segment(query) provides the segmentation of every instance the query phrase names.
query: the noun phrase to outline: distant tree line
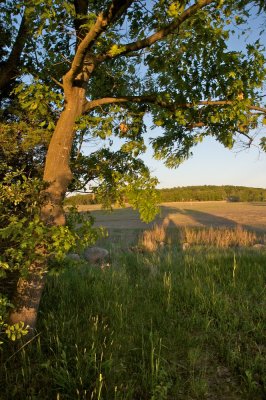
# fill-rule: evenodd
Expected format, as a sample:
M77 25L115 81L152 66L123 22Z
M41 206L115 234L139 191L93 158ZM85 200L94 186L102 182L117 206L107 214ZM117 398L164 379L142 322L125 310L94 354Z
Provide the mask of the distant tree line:
M163 189L158 189L161 202L203 201L224 201L222 200L233 202L259 202L266 201L266 189L260 188L253 188L241 186L231 186L229 185L223 186L205 185L203 186L196 186L178 187ZM98 204L97 196L93 194L78 194L65 199L65 205L70 205L74 206L79 205L83 205Z
M223 200L235 202L255 202L266 201L266 189L258 188L254 188L239 186L220 186L207 185L203 186L197 186L177 187L166 189L160 189L161 202L191 201L221 201Z

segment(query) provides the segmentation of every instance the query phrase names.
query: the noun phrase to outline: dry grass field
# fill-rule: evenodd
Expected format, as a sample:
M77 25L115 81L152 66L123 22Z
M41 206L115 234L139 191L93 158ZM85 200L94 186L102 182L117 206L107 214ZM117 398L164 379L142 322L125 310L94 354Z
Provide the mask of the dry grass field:
M162 203L160 207L160 212L154 221L148 224L144 223L140 220L138 212L129 207L123 208L114 208L113 212L102 210L100 205L83 206L79 206L79 212L90 212L95 219L95 225L105 227L108 231L110 237L122 232L122 236L129 241L133 233L152 228L157 225L162 226L168 229L181 228L228 228L234 229L239 226L245 230L257 232L260 235L266 233L266 203L240 203L218 202L176 202L174 203Z
M174 203L162 203L160 209L160 213L152 223L146 224L140 221L138 212L133 210L129 207L123 208L115 208L113 212L101 210L100 205L83 206L79 206L79 212L90 212L94 218L97 226L103 226L108 229L141 229L149 228L155 224L168 223L169 227L212 227L235 227L239 225L246 229L254 231L266 232L266 203L240 203L218 202L176 202Z

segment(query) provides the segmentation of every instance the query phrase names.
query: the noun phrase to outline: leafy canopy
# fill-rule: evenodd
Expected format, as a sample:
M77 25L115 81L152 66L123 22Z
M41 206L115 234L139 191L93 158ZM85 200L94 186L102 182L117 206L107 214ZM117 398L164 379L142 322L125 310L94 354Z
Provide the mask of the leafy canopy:
M70 69L84 70L93 63L94 68L86 87L87 104L76 125L76 138L73 160L81 152L83 144L101 139L104 143L97 145L111 151L114 136L122 140L122 149L114 158L136 157L145 150L144 139L147 121L144 117L147 113L151 116L155 127L159 125L164 133L152 141L155 157L166 161L168 166L173 167L189 157L194 146L209 134L230 149L240 137L249 146L252 142L250 131L265 123L265 109L263 105L262 89L265 78L265 61L263 47L259 42L248 44L245 51L231 51L227 45L234 29L243 34L249 27L250 17L265 11L264 1L226 0L171 1L167 0L149 1L98 2L86 0L66 1L15 1L3 2L0 9L1 19L3 65L7 60L17 39L22 18L26 18L27 31L16 78L20 83L5 99L5 109L2 113L3 130L10 138L17 129L23 133L23 144L31 138L31 147L47 146L58 117L63 107L64 94L62 78ZM94 28L101 14L111 9L111 5L116 9L116 15L90 44L83 55L77 61L78 48ZM76 72L76 85L85 83ZM82 158L86 166L87 150ZM261 146L265 147L265 139L261 138ZM96 152L93 157L100 156L102 152ZM121 130L121 122L125 128ZM108 175L100 178L108 179Z

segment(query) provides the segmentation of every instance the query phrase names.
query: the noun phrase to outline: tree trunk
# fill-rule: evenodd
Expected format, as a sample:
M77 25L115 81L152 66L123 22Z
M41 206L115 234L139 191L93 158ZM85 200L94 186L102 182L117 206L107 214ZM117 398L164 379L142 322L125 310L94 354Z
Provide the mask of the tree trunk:
M75 121L82 113L82 108L85 98L85 91L81 88L72 88L65 107L58 121L47 152L44 173L44 180L49 185L44 191L44 204L41 210L41 219L48 225L65 225L65 217L63 207L63 200L69 184L72 178L72 174L69 165L70 156L73 142L75 127ZM22 278L18 281L17 290L13 302L15 308L10 312L9 323L12 324L21 321L30 326L29 336L33 335L36 325L38 309L45 282L45 276L47 269L47 263L45 261L41 263L35 263L29 269L29 273L27 278Z
M69 166L70 155L74 136L74 127L76 119L82 114L82 108L85 97L84 89L80 88L73 88L70 96L68 96L68 102L58 121L55 131L50 143L47 153L44 174L44 181L48 183L49 187L45 191L45 204L42 209L41 213L43 221L48 224L57 225L65 225L65 218L62 203L68 186L72 179L72 173Z
M28 326L29 331L25 338L33 337L35 331L37 318L37 314L41 297L45 283L46 268L44 268L44 264L37 263L33 263L29 269L27 278L21 278L18 280L16 292L13 301L12 301L15 307L11 312L9 318L9 324L11 325L23 321L24 323L24 327Z

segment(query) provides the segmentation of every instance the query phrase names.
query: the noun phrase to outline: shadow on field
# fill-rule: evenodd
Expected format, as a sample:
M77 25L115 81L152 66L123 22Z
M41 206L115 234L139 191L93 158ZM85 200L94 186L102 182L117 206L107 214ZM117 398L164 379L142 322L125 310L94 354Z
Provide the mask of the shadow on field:
M208 213L196 210L175 208L161 206L161 217L162 221L161 225L164 230L165 234L165 242L175 243L182 247L182 242L184 242L184 238L182 234L180 229L188 227L201 228L236 228L238 224L234 221L230 219L218 216Z
M150 232L147 237L152 236L149 240L154 240L159 243L165 241L164 236L174 239L175 242L180 242L181 238L180 233L183 228L212 228L233 229L240 227L249 232L254 232L260 236L265 235L265 229L264 214L261 209L253 212L250 208L246 207L242 209L234 207L227 207L223 204L216 203L214 208L206 204L206 209L201 210L195 209L195 205L191 205L183 203L176 207L168 203L160 205L160 211L155 220L147 224L140 220L138 212L131 208L117 209L111 213L107 213L101 210L94 210L90 213L95 217L96 221L95 226L103 226L109 234L107 239L102 242L108 241L115 245L122 247L133 245L138 241L144 231ZM156 234L159 238L155 238Z
M206 226L221 227L236 227L237 223L234 221L230 219L213 215L213 214L206 213L201 211L191 210L186 209L185 212L194 219L194 220L202 225Z
M193 244L213 245L217 247L250 246L257 242L258 238L257 233L256 234L250 225L240 225L238 222L231 219L196 210L177 208L162 206L161 211L160 219L156 221L152 229L144 231L140 238L140 244L146 250L151 252L155 251L162 246L177 244L181 249L185 250Z
M160 218L165 226L167 225L167 229L179 228L184 227L204 227L211 228L209 227L218 228L220 227L225 228L237 228L235 227L240 226L245 230L252 232L256 232L259 234L265 233L265 229L247 224L240 223L234 220L201 211L189 209L173 208L166 206L161 205L161 216ZM160 222L157 219L156 223Z
M193 226L212 227L210 226L217 227L230 227L228 228L236 227L238 224L234 221L230 219L218 216L200 211L188 209L184 209L172 208L164 206L161 206L161 216L165 222L167 218L169 228L174 228L187 225ZM248 229L251 227L246 226L244 227Z

